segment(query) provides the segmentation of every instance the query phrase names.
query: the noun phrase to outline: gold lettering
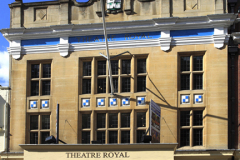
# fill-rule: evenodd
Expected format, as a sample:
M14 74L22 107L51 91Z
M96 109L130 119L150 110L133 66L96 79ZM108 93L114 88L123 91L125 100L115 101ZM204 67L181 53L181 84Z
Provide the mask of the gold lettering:
M149 32L148 34L148 38L152 38L153 37L149 37Z
M101 40L104 41L104 36L99 36L103 39Z
M111 40L113 41L117 40L113 38L117 36L115 35L111 35Z
M125 34L125 40L128 39L129 39L129 35L127 34Z
M135 39L135 35L134 34L131 34L130 36L130 40L131 39ZM133 38L131 36L133 35Z
M136 35L138 38L138 40L141 35L142 34L140 34L136 34Z
M97 37L93 40L96 41L96 39L99 43L101 41L97 38L99 37Z
M88 42L88 37L83 37L82 40L83 38L83 42L86 42L84 41Z
M80 37L75 37L79 40L77 41L80 42Z
M146 38L147 40L147 38L143 32L141 39L144 38Z

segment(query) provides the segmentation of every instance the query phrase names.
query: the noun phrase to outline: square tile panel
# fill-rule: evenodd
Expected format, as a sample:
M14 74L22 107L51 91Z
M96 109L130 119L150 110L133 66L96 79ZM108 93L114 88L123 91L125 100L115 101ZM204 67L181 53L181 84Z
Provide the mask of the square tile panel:
M203 95L194 95L194 100L195 104L202 103L203 103Z
M90 107L90 99L88 98L84 99L82 99L82 107Z
M109 105L112 106L117 106L117 98L110 98L110 102Z
M145 97L137 97L137 105L145 105Z
M190 95L181 95L181 104L189 104L190 102Z
M35 108L37 108L37 101L30 101L30 109Z
M97 98L97 107L104 107L105 105L105 98Z
M122 106L129 106L130 104L130 98L129 97L125 97L123 98L122 99Z
M49 100L41 100L41 107L44 108L49 108Z

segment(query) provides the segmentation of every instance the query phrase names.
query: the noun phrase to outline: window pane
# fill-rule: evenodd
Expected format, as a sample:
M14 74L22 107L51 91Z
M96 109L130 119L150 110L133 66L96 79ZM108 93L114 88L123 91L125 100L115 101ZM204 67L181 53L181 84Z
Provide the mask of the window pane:
M188 74L182 74L181 77L181 90L190 90L190 75Z
M90 118L91 120L90 114L82 114L82 126L83 130L85 128L90 128L90 120L91 122Z
M50 136L50 133L48 132L41 132L41 144L46 144L45 139Z
M42 129L50 129L50 115L42 115Z
M189 126L190 124L190 111L181 111L180 114L180 125L183 126Z
M109 131L109 141L110 145L112 143L118 143L118 131Z
M123 128L130 127L130 113L121 113L121 127Z
M31 78L39 78L39 64L32 64L31 67Z
M194 146L198 145L202 145L202 129L193 129L193 144Z
M97 134L97 141L101 141L102 144L105 144L105 131L98 131Z
M112 75L117 75L118 73L119 68L118 67L118 60L112 60L111 63Z
M193 70L196 71L202 71L203 69L203 56L194 56L193 59L194 63L193 61L193 67L194 65Z
M118 128L118 113L109 113L109 128Z
M113 82L114 90L115 93L118 92L118 78L112 78ZM109 83L109 94L111 92L110 81Z
M193 83L193 88L196 89L202 89L203 87L202 83L203 85L203 80L202 79L203 75L201 74L194 74L193 77L194 85Z
M180 145L183 146L189 146L190 144L189 140L190 132L189 134L190 130L188 129L181 129L180 132Z
M43 78L50 78L51 76L51 64L43 64Z
M83 76L91 76L91 62L83 62Z
M130 131L122 131L121 134L121 143L130 143Z
M146 91L146 76L142 76L144 77L137 77L137 92Z
M31 132L30 135L30 144L38 144L38 133L36 132Z
M30 118L30 130L38 129L38 115L31 115Z
M31 96L35 96L39 95L39 81L31 81Z
M130 74L131 66L131 60L122 60L122 74Z
M98 79L98 87L97 90L98 88L98 93L106 93L106 78L102 79Z
M138 59L137 62L137 73L146 73L146 59Z
M202 125L203 117L203 111L193 111L193 125L196 126L202 126L203 124Z
M98 75L106 75L106 61L98 61Z
M82 86L83 84L82 89L82 93L85 94L90 94L91 92L91 79L83 79L83 83Z
M122 78L122 92L130 92L130 86L131 82L130 81L130 77L126 77L128 78Z
M104 113L98 113L97 116L97 128L105 128L105 124L106 114Z
M90 144L90 131L84 131L86 132L82 132L82 144Z
M42 95L50 95L50 80L48 81L42 81Z
M137 127L146 127L146 113L144 112L137 112Z
M181 57L181 71L190 71L190 57Z
M144 134L145 136L145 131L143 130L137 130L137 143L143 143L142 141L143 139Z

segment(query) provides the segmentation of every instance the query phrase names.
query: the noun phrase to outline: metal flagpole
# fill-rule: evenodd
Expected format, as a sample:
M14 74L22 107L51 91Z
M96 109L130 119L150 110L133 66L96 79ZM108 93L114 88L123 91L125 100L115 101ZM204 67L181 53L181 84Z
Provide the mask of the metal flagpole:
M111 92L112 96L114 94L114 90L112 78L112 74L111 65L109 53L107 34L105 20L105 13L103 0L101 0L102 11L103 25L104 33L106 48L107 56L108 66L109 76L110 82Z

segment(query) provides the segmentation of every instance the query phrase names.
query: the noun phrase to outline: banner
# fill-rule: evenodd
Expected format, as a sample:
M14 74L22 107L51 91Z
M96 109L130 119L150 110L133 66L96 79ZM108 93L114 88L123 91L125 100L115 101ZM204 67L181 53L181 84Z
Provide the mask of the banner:
M150 135L152 136L152 140L151 143L160 143L160 125L161 113L161 109L152 99L150 102L150 117L149 115L150 119Z

